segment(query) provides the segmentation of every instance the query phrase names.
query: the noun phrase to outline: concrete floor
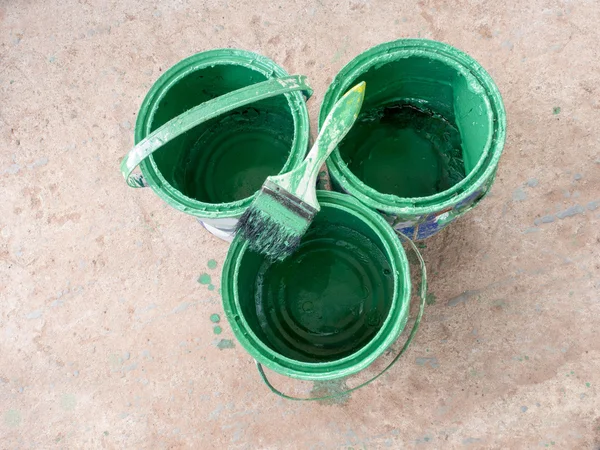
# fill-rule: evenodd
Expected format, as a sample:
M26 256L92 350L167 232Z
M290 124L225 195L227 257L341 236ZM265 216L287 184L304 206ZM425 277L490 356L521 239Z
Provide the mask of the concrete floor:
M283 1L266 6L250 1L168 1L152 7L145 1L48 1L0 0L0 436L1 448L329 449L428 448L600 448L600 120L600 60L598 50L600 9L594 1L471 2L346 0L334 2ZM223 314L219 294L196 281L205 272L218 289L227 245L201 228L194 219L166 206L153 192L128 189L117 166L132 143L137 110L147 90L163 71L191 53L218 47L238 47L265 54L293 73L307 74L316 92L309 104L313 125L328 82L352 57L374 45L401 37L419 36L441 40L469 52L491 73L503 94L509 122L508 139L492 193L478 208L426 243L425 256L431 276L431 301L414 344L393 370L370 386L333 402L303 403L286 401L271 394L260 380L250 356L234 340ZM296 394L334 392L356 381L316 384L273 377L278 387ZM215 335L210 315L220 314L223 334ZM218 261L216 270L206 267L210 258Z

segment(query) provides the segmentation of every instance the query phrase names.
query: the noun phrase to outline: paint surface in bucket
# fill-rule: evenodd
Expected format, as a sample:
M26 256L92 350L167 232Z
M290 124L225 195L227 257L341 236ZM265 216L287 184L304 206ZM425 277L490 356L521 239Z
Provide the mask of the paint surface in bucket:
M159 171L168 183L188 198L210 204L222 204L234 202L250 197L258 190L268 175L274 175L280 172L288 159L295 138L294 119L285 95L259 101L249 106L236 109L203 123L167 144L152 155ZM267 79L265 75L248 67L222 64L203 68L183 77L164 94L152 118L152 131L179 114L199 104L224 94Z
M369 238L350 228L317 222L313 224L303 239L299 250L282 262L272 263L266 259L260 267L254 289L257 322L268 343L275 351L301 361L318 362L341 358L359 349L375 335L389 311L393 280L390 266L381 250Z
M404 197L419 197L432 195L445 190L460 182L465 175L460 134L456 126L440 114L404 103L381 106L362 112L355 125L339 146L340 154L352 172L365 183L379 192Z
M287 160L293 137L293 121L291 116L264 111L251 107L239 112L230 114L219 120L202 134L190 149L184 155L185 163L180 166L183 191L189 197L210 203L227 203L243 199L252 195L260 188L267 177L280 171Z

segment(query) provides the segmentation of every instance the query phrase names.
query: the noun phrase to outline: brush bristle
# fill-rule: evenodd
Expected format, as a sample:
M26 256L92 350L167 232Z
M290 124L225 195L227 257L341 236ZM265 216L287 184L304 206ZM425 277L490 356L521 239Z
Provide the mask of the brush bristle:
M236 229L248 242L250 247L254 250L265 255L272 260L283 260L298 248L302 237L306 232L316 214L317 210L281 188L265 184L255 199L239 220Z

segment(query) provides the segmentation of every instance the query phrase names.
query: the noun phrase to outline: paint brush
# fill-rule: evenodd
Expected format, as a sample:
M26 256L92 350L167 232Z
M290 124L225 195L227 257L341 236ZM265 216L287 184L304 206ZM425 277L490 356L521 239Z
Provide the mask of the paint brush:
M361 82L348 91L334 106L326 118L319 134L313 146L303 162L296 168L285 174L268 177L254 200L241 217L235 229L246 239L253 250L264 254L272 260L283 260L297 249L303 236L320 208L316 198L316 179L320 168L331 153L352 127L357 117L363 102L366 83Z

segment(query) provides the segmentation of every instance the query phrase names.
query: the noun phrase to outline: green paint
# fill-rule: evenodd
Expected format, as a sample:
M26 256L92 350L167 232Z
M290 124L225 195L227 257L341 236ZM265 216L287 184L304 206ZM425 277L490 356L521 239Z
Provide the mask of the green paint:
M421 239L431 236L464 212L490 190L504 144L506 121L501 97L492 79L479 64L467 55L452 47L439 42L417 39L404 39L377 46L357 56L333 80L324 98L319 119L321 125L337 99L358 81L366 81L367 89L360 120L327 162L334 188L351 194L370 207L385 214L390 222L407 231L411 238ZM419 224L434 219L436 223Z
M215 323L219 323L220 321L220 317L219 315L215 313L216 314L212 314L210 317L211 322Z
M215 326L213 329L214 334L218 334L217 335L221 334L222 330L223 329L219 326Z
M258 323L272 348L279 353L307 362L323 362L347 356L363 346L375 335L389 310L393 283L393 278L385 273L391 271L384 255L376 244L361 234L346 227L316 224L304 237L299 250L282 262L274 264L265 260L258 271L254 293L257 308L256 312Z
M4 421L7 426L12 427L17 427L20 425L22 418L21 419L21 414L19 410L11 409L6 412L4 416Z
M290 92L244 105L206 121L164 144L139 165L146 183L171 206L198 217L215 219L239 216L250 204L254 193L266 176L288 171L302 162L308 143L308 115L304 96L300 91L304 89L310 96L310 88L302 81L294 85L289 83L281 87ZM153 131L191 109L224 95L269 79L281 79L287 76L286 72L269 59L251 52L232 49L221 49L199 53L181 61L162 75L149 91L139 111L135 129L135 141L137 145Z
M427 294L426 301L427 305L433 305L435 304L437 299L436 298L435 294L430 292L430 293Z
M219 120L203 133L182 157L182 161L172 161L179 168L175 173L181 177L178 181L183 193L192 198L212 204L235 202L252 196L261 186L267 176L279 173L287 160L292 143L294 126L291 114L276 114L250 108L238 113L233 113Z
M424 197L445 191L461 181L465 175L460 134L456 126L437 113L412 106L408 104L391 104L364 111L339 147L340 153L350 170L362 181L379 192L404 197Z
M222 339L217 342L216 346L221 350L227 349L231 349L235 347L235 346L232 340L226 339Z
M205 285L209 285L211 282L211 278L209 274L205 273L204 273L197 279L198 283Z
M109 434L109 432L108 431L104 431L103 435L104 433L104 436L108 436Z
M557 107L559 106L553 108L553 114L557 115L560 114L561 110L561 107Z
M208 268L212 270L216 269L217 265L217 261L213 259L210 259L207 263Z
M587 382L586 383L586 387L588 387L588 389L591 385L591 383Z
M215 288L216 287L212 284L209 284L208 289L209 291L213 291Z
M61 405L63 409L68 410L73 410L75 407L77 402L75 396L72 394L64 394L61 398Z
M249 250L244 240L239 235L233 240L223 267L223 304L228 317L241 317L229 322L236 338L255 359L269 368L283 374L313 381L335 379L360 371L379 355L385 352L396 339L406 323L410 294L410 276L405 255L397 236L382 217L350 196L318 190L317 195L321 208L296 253L281 262L271 262L262 255ZM351 354L354 358L342 359Z

